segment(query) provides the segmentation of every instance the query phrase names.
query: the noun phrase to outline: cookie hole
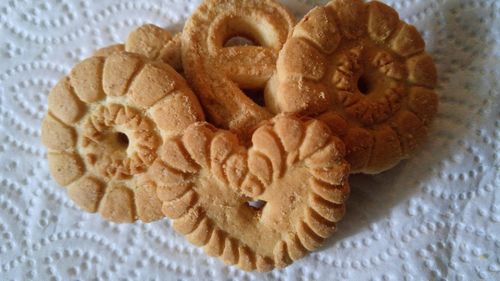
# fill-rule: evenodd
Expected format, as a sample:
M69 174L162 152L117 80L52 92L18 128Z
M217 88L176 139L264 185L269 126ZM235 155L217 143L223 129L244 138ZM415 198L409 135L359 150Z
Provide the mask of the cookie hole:
M253 101L260 106L264 107L265 106L264 93L263 89L242 89L242 90L245 94L248 97Z
M225 42L224 47L243 46L256 46L258 45L255 41L250 38L243 36L235 36L231 37Z
M121 147L125 149L128 148L129 144L129 139L127 135L123 133L119 132L116 133L116 138L117 142Z
M359 91L363 94L366 95L370 92L370 84L368 79L366 76L362 75L358 80L357 86Z
M253 201L248 201L247 204L250 207L256 210L259 210L263 209L267 202L262 200L255 200Z

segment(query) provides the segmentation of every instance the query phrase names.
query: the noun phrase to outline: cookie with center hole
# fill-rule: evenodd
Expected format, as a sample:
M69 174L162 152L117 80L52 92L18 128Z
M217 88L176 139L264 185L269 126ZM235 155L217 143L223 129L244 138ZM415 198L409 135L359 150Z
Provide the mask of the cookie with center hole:
M300 119L294 116L280 115L264 122L252 135L252 144L249 148L241 143L239 137L232 132L216 128L207 123L197 123L190 126L183 135L170 140L163 145L158 158L148 172L155 183L158 197L162 202L162 212L173 221L174 229L185 236L192 243L203 248L208 255L219 257L227 264L235 265L246 271L266 271L287 266L307 253L316 249L335 231L337 223L345 213L345 202L349 193L348 177L350 164L344 159L345 151L343 142L332 133L327 125L320 121L312 119Z
M204 120L203 112L197 99L181 76L167 64L149 60L140 55L124 52L115 52L106 57L91 57L76 65L66 77L62 78L48 95L48 112L42 123L42 141L48 150L49 168L53 178L59 185L65 186L71 199L84 210L90 212L98 212L106 219L118 223L132 222L138 219L145 222L153 221L163 217L154 184L144 179L144 175L158 156L158 151L163 142L182 133L190 124Z
M433 60L425 51L425 43L416 28L400 20L397 12L385 4L376 1L367 3L360 0L334 0L323 6L314 8L294 28L292 37L285 44L278 59L277 70L266 92L266 103L273 112L297 112L317 117L330 125L331 129L343 139L346 144L348 161L352 164L352 173L376 174L391 168L403 159L407 158L425 140L429 127L437 112L438 98L435 89L437 81L437 72Z
M264 103L262 91L266 86L276 67L277 54L291 33L294 23L294 19L288 11L276 1L272 0L206 0L193 13L186 23L182 35L182 58L185 75L199 98L210 122L221 128L229 129L243 135L248 134L262 121L273 117Z

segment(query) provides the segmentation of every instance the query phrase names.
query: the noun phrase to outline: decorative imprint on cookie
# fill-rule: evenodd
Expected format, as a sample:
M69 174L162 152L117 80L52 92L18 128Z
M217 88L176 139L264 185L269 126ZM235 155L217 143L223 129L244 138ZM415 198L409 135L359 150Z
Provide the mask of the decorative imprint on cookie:
M107 179L115 178L120 179L125 179L129 178L133 175L141 173L147 170L156 157L156 151L160 142L159 138L155 131L155 127L152 122L138 111L126 106L118 104L110 104L105 106L98 106L88 117L84 122L83 128L81 145L89 164L95 171L99 175ZM129 139L133 140L132 144Z
M344 159L345 149L342 141L331 133L327 125L317 120L301 120L292 116L280 115L261 125L253 134L251 148L242 147L237 136L225 130L217 129L206 123L193 124L185 131L184 135L166 142L160 150L159 156L151 168L151 181L155 183L158 196L163 203L162 210L165 215L174 220L173 226L179 232L185 235L191 243L203 247L207 254L221 258L226 264L234 264L245 270L268 271L276 267L284 267L320 246L322 242L334 232L337 222L342 218L349 191L348 181L349 165Z
M150 61L139 55L115 50L104 57L91 57L76 65L68 76L60 80L50 93L48 98L49 110L42 123L42 141L48 149L49 169L55 181L68 189L68 194L77 205L89 212L99 212L104 218L116 222L132 222L137 219L147 222L162 218L160 203L156 196L156 188L143 178L158 155L158 149L163 142L182 133L190 124L204 120L203 112L196 98L180 75L169 66L163 63Z
M378 173L393 167L401 160L408 157L426 137L428 128L437 111L438 99L434 91L437 81L436 69L433 60L425 51L425 43L416 28L401 21L396 11L381 2L364 3L360 0L332 0L325 6L317 7L309 12L294 28L292 37L285 44L278 59L277 72L272 79L275 83L266 90L266 97L274 112L298 112L318 117L330 125L328 126L346 142L347 158L351 164L353 173Z

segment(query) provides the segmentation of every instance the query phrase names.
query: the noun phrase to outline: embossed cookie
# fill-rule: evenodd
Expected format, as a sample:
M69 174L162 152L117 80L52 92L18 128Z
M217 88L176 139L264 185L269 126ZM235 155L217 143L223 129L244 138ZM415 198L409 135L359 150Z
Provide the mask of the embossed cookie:
M206 0L194 12L185 25L182 36L182 60L186 76L206 111L208 119L217 126L245 134L254 129L259 122L269 119L272 115L265 106L261 106L244 93L243 89L256 91L265 87L270 77L275 71L277 55L291 32L295 20L286 9L274 0ZM227 46L231 39L241 37L249 39L258 46L249 45L241 46ZM256 100L260 97L257 92Z
M51 174L57 183L67 188L68 194L75 203L88 212L99 212L104 218L116 222L132 222L137 219L147 222L156 220L162 217L160 203L156 196L156 190L151 183L143 179L142 175L148 171L158 155L158 149L163 142L182 133L185 128L195 122L204 120L203 112L196 98L182 77L166 64L158 62L152 62L139 55L125 52L115 52L107 57L92 57L81 62L72 69L69 75L60 80L48 96L48 112L42 123L42 141L48 149L48 161Z
M129 34L126 43L113 45L99 49L94 54L94 56L99 56L106 57L115 52L125 51L142 55L151 60L155 60L163 62L170 65L177 71L182 71L181 52L181 33L172 36L170 32L167 30L152 24L145 24L136 29Z
M290 116L279 115L270 121L267 121L254 132L250 149L241 145L237 136L231 132L215 128L205 122L191 125L182 136L167 141L160 150L158 158L148 172L155 183L159 199L163 202L162 210L165 215L173 220L173 228L185 235L190 242L203 248L208 255L219 257L227 264L236 265L244 270L268 271L276 267L284 267L320 246L336 229L336 223L344 216L345 204L349 191L348 181L349 165L344 159L345 149L341 140L333 135L327 125L318 120L303 120Z
M437 111L438 99L435 91L437 76L433 60L425 51L425 43L415 27L401 21L396 11L386 5L379 2L364 3L359 0L333 0L325 6L312 9L294 28L293 35L284 46L278 60L277 73L266 93L266 104L276 112L298 112L318 117L327 123L346 142L347 158L352 166L352 171L373 174L381 172L394 166L402 159L407 158L426 137L428 128Z

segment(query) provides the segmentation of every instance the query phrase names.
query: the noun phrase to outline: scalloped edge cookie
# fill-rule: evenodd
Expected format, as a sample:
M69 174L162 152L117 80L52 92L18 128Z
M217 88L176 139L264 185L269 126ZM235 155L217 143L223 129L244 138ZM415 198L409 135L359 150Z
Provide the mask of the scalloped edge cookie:
M266 271L287 266L307 253L318 248L336 229L336 225L345 213L345 202L349 193L348 177L349 165L344 159L345 151L344 144L331 133L327 125L317 120L304 120L291 116L280 115L262 124L252 135L252 147L245 148L234 133L216 128L207 123L196 123L187 128L184 134L164 144L158 157L150 171L151 181L155 183L164 214L173 220L174 229L185 236L192 243L203 248L208 255L219 257L227 264L236 265L246 271ZM250 203L260 199L265 205L259 208Z
M437 72L433 60L425 51L425 43L415 27L400 20L396 11L385 4L376 1L367 3L360 0L332 0L327 5L314 8L294 28L292 37L285 43L278 59L277 72L266 92L266 100L274 112L297 112L316 117L328 123L333 131L341 137L346 144L348 161L352 164L352 173L377 174L393 167L403 159L408 158L426 138L428 129L437 112L438 98L434 90L437 82Z
M163 142L182 133L190 124L204 120L203 112L196 98L182 77L166 64L159 62L153 62L139 55L125 52L115 52L106 57L91 57L77 64L66 77L62 78L48 95L48 112L42 123L42 141L48 150L49 169L54 180L60 185L65 186L71 199L84 210L90 212L99 212L105 219L115 222L132 222L137 219L147 222L161 218L160 203L155 194L155 188L141 177L150 167L157 157L158 149Z

